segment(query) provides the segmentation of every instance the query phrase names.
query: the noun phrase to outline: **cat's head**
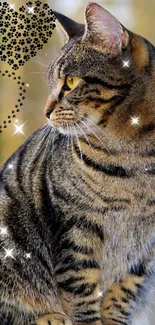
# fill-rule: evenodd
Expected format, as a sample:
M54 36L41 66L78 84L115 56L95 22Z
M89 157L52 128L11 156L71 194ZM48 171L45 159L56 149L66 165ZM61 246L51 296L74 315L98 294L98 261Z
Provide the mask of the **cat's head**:
M89 3L86 8L85 15L86 25L79 24L60 14L55 13L57 18L67 37L67 42L60 52L56 59L48 69L47 78L50 89L49 97L45 109L45 114L49 119L51 124L63 133L81 134L92 134L92 130L96 134L102 130L114 139L132 138L133 139L142 137L147 129L147 133L153 126L152 108L155 102L153 89L154 85L155 72L153 64L154 58L154 47L145 39L129 31L123 26L108 12L96 3Z

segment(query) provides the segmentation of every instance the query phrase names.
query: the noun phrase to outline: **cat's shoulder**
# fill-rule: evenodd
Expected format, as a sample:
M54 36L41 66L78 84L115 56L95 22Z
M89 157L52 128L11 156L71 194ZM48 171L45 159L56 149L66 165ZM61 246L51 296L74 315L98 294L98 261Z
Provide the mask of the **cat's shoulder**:
M16 166L20 164L24 166L26 166L29 162L35 160L37 156L38 157L51 155L54 146L55 150L58 147L61 140L61 136L59 132L53 128L48 124L46 124L41 128L37 129L19 148L15 151L5 163L0 170L0 174L2 174L6 169L15 167Z

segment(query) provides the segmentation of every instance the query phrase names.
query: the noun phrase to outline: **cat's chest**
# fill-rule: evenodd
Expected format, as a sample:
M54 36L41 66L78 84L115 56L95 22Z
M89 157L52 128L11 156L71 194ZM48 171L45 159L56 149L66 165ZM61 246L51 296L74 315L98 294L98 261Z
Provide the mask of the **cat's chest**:
M70 187L70 191L75 198L77 194L79 204L96 208L99 212L102 211L104 215L114 214L118 211L118 214L128 213L134 215L143 212L154 210L155 204L155 177L141 174L134 177L129 178L115 177L109 177L101 173L95 174L90 175L90 173L81 180L77 179L74 188ZM76 192L76 188L81 189L77 191Z

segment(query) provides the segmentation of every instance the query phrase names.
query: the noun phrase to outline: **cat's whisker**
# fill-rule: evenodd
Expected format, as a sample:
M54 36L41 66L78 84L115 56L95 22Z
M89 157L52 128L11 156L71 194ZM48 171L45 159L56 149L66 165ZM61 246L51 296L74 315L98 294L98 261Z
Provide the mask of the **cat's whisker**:
M67 150L70 142L70 129L68 123L69 122L66 122L67 126L67 140L68 138L67 143Z
M71 139L72 153L73 151L73 140L72 133L71 128L72 130L71 126L69 126L69 130L71 135L70 139Z
M102 145L106 150L109 154L110 155L111 155L110 151L108 149L98 136L94 133L90 127L82 121L80 119L80 122L86 126L95 136L100 142Z
M29 162L25 170L25 174L26 176L28 172L29 175L29 170L32 163L39 155L46 143L45 139L47 138L51 131L51 128L50 130L49 127L48 122L43 129L41 133L42 134L43 132L43 136L41 140L36 148L36 149L33 155L31 160ZM47 134L47 130L49 129L49 132ZM39 152L38 150L39 148Z
M53 164L53 160L54 154L53 156L54 150L54 144L56 133L56 128L54 128L54 130L52 142L52 162Z
M43 131L43 137L38 145L34 154L33 158L34 160L34 158L36 159L42 150L46 143L45 139L47 138L45 137L48 137L51 131L51 129L49 127L48 123L47 123ZM41 144L40 150L38 152L38 149ZM49 129L49 131L47 134L47 130ZM34 155L36 154L37 152L37 155Z
M98 126L98 125L93 122L88 118L87 119L84 115L78 114L80 116L85 119L96 127L104 136L110 140L111 140L110 137L108 137L104 131L99 127ZM80 121L82 122L81 119Z
M51 128L47 136L47 140L45 137L45 141L42 147L42 148L44 151L45 152L42 151L42 157L40 162L40 166L42 166L43 161L45 160L46 150L48 151L49 147L49 143L51 142L51 134L53 130L51 129L53 128ZM39 167L36 175L38 175L40 171L40 169Z
M39 61L35 59L32 60L36 62L37 62L37 63L46 68L48 68L48 66Z
M33 72L26 74L25 77L33 74L46 74L46 72Z
M76 137L79 149L82 162L83 164L84 162L83 161L83 157L81 148L79 140L78 135L76 131L76 129L77 128L73 127L74 132Z
M75 122L75 123L77 126L81 131L83 133L85 138L89 145L89 146L93 153L95 157L95 158L97 162L97 156L96 158L95 152L92 147L90 142L88 138L82 129L81 127L80 129L80 125L79 127L78 123Z
M146 305L145 306L146 308L151 315L154 316L154 314L152 310ZM154 305L153 306L154 308Z

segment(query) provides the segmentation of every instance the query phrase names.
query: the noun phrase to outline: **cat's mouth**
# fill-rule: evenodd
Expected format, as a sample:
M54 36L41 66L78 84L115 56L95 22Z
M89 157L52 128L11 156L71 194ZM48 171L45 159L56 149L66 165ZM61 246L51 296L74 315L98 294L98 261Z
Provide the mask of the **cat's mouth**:
M44 111L50 125L54 128L58 130L62 133L68 135L74 136L76 137L80 135L81 136L89 135L97 132L97 128L98 118L94 120L93 116L89 116L86 112L82 114L78 113L76 114L72 111L67 110L67 112L63 107L63 110L59 107L57 102L51 101L51 99L48 99Z

